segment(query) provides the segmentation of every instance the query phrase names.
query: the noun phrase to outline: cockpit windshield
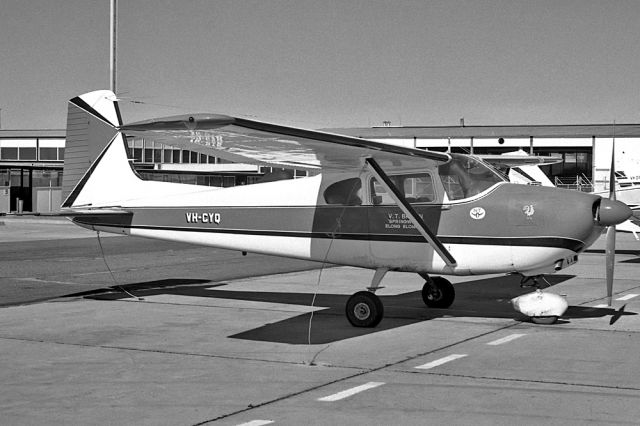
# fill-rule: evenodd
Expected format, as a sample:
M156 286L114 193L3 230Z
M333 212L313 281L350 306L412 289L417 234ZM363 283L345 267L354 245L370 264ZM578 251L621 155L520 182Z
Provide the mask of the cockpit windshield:
M498 183L506 181L498 173L485 163L473 157L459 154L450 154L452 158L451 161L438 167L438 172L440 176L449 200L457 200L471 197L480 193Z

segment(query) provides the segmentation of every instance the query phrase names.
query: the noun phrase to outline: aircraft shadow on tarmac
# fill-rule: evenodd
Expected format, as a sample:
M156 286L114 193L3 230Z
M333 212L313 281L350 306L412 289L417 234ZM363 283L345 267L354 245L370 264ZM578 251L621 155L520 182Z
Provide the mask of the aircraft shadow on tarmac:
M154 290L152 294L170 294L166 289L172 287L195 285L201 284L211 286L211 280L203 279L189 279L173 278L171 279L154 280L150 281L128 284L106 288L101 288L70 294L63 296L68 298L79 297L87 297L96 296L95 299L103 299L115 300L130 296L126 295L122 297L123 290L130 293L138 293L150 290ZM119 293L111 293L114 291Z
M640 250L628 250L622 249L624 250L617 249L615 252L617 256L621 254L626 255L635 256L634 258L620 261L618 262L622 263L640 263ZM605 254L605 249L589 249L584 251L586 253L599 254Z
M385 317L376 328L354 328L348 322L343 311L349 295L318 293L313 306L324 309L298 315L282 321L267 324L229 337L239 339L294 344L324 344L396 328L424 321L446 317L510 318L525 322L530 320L514 310L509 302L512 298L531 292L533 288L521 288L519 284L520 278L515 275L469 281L455 284L456 300L450 309L431 309L424 305L419 291L380 297L384 305ZM213 283L209 280L187 279L167 279L126 285L120 287L140 298L156 295L173 295L310 306L314 295L310 293L290 293L223 290L225 283ZM574 319L611 316L610 324L615 323L621 316L637 314L624 311L625 305L617 311L610 308L599 308L571 306L558 323L567 323ZM117 288L107 293L84 295L93 299L116 300L131 297ZM546 278L552 286L574 277L570 275L555 275ZM309 337L310 317L311 321L310 342Z

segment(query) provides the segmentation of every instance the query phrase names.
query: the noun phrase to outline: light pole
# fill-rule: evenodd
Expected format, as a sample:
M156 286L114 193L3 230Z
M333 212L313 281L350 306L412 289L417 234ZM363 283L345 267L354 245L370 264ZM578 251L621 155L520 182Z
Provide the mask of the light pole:
M116 73L117 57L116 53L117 41L117 0L110 0L110 69L110 90L114 93L116 93L117 86Z

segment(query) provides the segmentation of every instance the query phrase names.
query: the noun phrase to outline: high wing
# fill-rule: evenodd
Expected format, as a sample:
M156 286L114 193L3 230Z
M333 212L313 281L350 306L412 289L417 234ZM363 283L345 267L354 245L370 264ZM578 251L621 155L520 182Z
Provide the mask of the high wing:
M146 138L169 145L210 155L214 155L236 162L327 171L355 171L367 168L373 172L390 194L395 194L395 201L420 233L445 262L449 266L455 266L456 261L432 230L428 228L413 208L394 186L388 175L398 171L434 169L439 165L450 161L451 157L447 154L400 147L367 140L323 132L289 127L221 115L197 115L177 116L140 122L122 126L118 129L126 135Z
M373 157L387 173L408 169L432 167L451 160L448 154L420 150L390 145L358 138L316 131L290 127L222 115L206 114L194 114L149 120L121 126L119 130L129 136L142 137L169 145L209 155L213 155L235 162L313 170L354 170L364 166L366 158Z

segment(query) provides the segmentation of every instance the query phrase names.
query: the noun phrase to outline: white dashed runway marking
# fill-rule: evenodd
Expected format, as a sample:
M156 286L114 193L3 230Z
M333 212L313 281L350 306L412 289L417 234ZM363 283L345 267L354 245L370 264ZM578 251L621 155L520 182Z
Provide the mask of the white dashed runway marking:
M516 333L507 336L503 338L495 340L491 342L487 343L487 345L491 345L494 346L504 344L524 336L527 334L520 334Z
M318 399L318 401L327 402L332 402L344 399L361 392L380 386L384 384L384 382L367 382L369 383L352 388Z
M448 356L428 363L415 367L417 369L422 369L424 370L433 368L454 360L462 358L467 356L467 354L453 354Z
M629 300L638 296L638 294L628 294L624 296L616 299L618 301L624 301Z
M248 422L237 425L238 426L262 426L274 423L274 421L270 420L253 420Z

